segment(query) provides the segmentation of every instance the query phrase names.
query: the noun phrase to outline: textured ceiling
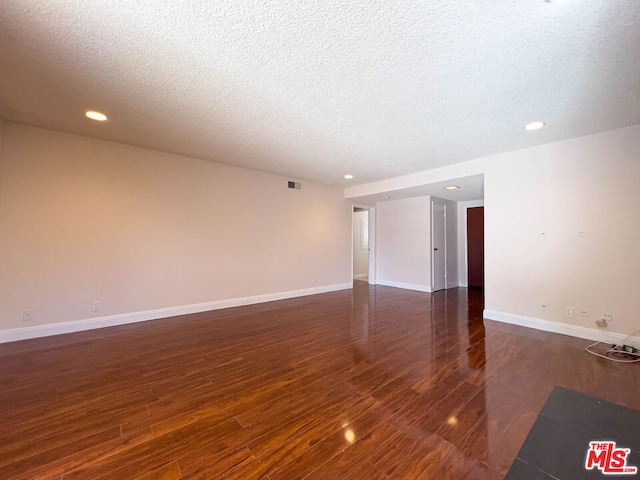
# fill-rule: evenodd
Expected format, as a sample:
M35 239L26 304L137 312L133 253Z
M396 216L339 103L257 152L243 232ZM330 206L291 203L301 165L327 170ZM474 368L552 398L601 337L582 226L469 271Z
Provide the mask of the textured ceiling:
M331 184L353 185L389 178L496 153L640 123L640 0L568 0L560 5L538 0L379 1L375 0L245 0L223 1L201 0L1 0L0 5L0 115L7 120L111 140ZM104 111L111 119L103 125L91 122L82 117L86 108ZM548 123L546 129L528 134L522 125L538 118ZM342 178L344 172L356 175L350 183Z

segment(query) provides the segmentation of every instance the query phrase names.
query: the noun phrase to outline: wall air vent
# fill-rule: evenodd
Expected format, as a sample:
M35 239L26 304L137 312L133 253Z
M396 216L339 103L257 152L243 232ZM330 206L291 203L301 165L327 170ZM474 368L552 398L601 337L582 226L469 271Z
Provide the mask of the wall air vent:
M293 189L301 190L302 188L302 187L301 183L292 181L288 181L288 188Z

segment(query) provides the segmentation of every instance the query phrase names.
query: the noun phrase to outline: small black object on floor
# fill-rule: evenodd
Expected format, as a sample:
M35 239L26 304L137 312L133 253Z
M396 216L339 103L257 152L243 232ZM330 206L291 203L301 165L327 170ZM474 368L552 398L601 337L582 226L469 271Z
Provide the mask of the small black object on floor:
M565 480L610 479L624 478L640 480L640 412L561 387L556 385L545 403L519 453L504 480ZM590 442L603 442L594 446L593 451L590 455L592 469L588 470L586 466L590 448ZM619 473L621 468L632 470L637 466L637 473ZM615 442L613 449L607 442ZM628 453L616 449L629 449ZM604 470L611 472L605 474Z

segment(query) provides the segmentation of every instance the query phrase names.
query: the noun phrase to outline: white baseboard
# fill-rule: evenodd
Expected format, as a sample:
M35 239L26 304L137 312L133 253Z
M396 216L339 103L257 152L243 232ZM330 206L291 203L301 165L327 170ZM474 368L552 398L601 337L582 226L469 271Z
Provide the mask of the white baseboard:
M391 281L387 280L377 279L376 284L385 286L389 286L399 288L424 292L431 293L431 287L429 286L417 284L413 284L401 282Z
M535 329L550 332L562 334L589 340L606 342L616 344L627 338L627 335L608 331L600 329L596 329L556 322L518 315L484 309L483 316L488 319ZM640 340L633 337L634 341Z
M366 274L358 274L353 276L354 279L365 278L369 275L365 273Z
M337 284L298 290L216 301L137 312L65 322L25 327L0 331L0 344L15 341L82 331L146 321L182 315L222 309L227 308L274 301L324 293L352 288L351 282L347 283Z

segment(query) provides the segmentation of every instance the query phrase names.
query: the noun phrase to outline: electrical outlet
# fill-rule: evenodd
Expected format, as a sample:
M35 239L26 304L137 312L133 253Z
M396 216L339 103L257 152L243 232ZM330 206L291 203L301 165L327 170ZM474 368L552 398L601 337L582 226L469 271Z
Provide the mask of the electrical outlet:
M33 319L32 312L33 311L28 310L24 310L23 313L23 321L30 321Z
M603 319L596 319L595 322L597 326L602 328L607 327L607 322Z
M606 313L602 315L602 319L603 319L607 322L611 322L612 320L612 314L610 313Z
M566 316L570 317L574 317L574 307L567 306L566 309Z
M93 301L92 304L92 311L99 311L101 307L101 302L99 301Z

